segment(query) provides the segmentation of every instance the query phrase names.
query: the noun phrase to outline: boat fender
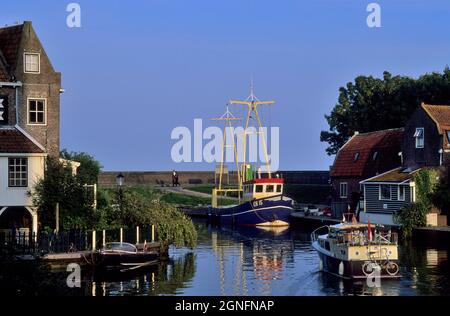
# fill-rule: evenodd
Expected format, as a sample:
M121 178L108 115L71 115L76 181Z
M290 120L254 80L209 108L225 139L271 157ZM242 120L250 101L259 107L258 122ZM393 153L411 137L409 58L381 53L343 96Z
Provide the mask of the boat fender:
M319 271L323 271L323 263L322 259L319 259Z
M342 276L344 273L344 263L341 261L339 265L339 271L338 271L340 276Z

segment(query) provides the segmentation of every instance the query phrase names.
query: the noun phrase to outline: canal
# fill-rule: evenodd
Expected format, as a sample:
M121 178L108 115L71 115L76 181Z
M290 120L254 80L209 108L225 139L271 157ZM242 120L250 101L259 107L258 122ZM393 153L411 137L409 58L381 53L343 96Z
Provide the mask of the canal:
M401 246L400 252L401 280L382 280L380 289L369 288L364 282L343 281L336 277L318 272L318 256L310 247L309 234L312 229L304 228L281 229L269 231L248 228L235 230L210 226L206 222L195 221L199 234L198 246L195 250L171 249L169 261L143 271L135 271L122 275L96 275L87 269L82 270L81 289L69 289L65 284L69 272L41 267L36 272L28 269L14 269L13 275L0 270L0 289L3 294L64 295L99 296L160 295L224 296L245 295L253 296L266 295L284 296L361 295L450 295L450 275L449 250L426 247Z

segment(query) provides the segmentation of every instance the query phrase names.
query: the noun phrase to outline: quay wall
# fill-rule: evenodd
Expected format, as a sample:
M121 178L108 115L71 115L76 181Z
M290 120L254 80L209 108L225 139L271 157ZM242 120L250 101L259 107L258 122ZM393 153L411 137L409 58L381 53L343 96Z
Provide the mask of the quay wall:
M120 171L115 172L107 171L99 174L99 186L105 188L116 187L116 176L121 173L125 176L125 186L163 186L172 185L172 171L150 171L146 172ZM287 184L324 186L329 185L329 171L277 171L285 180ZM180 184L184 186L189 185L206 185L215 183L215 175L213 171L177 171ZM229 184L235 184L237 178L235 172L230 172L229 177ZM227 183L228 178L225 174L223 182Z

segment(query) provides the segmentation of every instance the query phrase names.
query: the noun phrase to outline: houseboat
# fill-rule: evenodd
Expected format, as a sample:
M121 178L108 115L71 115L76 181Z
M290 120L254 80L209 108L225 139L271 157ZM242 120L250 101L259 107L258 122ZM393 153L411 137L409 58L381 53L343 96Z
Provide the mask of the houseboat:
M212 200L212 205L208 210L208 215L211 220L224 224L243 226L264 227L278 227L289 226L291 214L293 211L293 200L284 194L284 179L277 174L272 173L270 167L270 163L267 152L267 145L264 133L256 132L262 139L263 148L265 156L265 173L263 174L261 166L256 169L254 165L249 164L246 159L247 147L247 132L252 118L256 118L257 125L255 130L262 131L263 129L258 111L258 105L270 105L274 103L273 101L259 101L254 94L252 86L250 97L243 101L231 101L231 104L243 105L248 106L248 113L245 126L243 146L244 158L239 160L237 147L235 139L236 135L232 136L231 146L234 150L234 155L236 166L237 181L238 185L235 187L227 187L222 183L224 166L224 156L222 158L220 169L219 184L213 189ZM237 196L237 204L230 206L218 206L219 197L231 193ZM220 118L213 120L220 120L226 122L225 128L232 128L231 122L239 119L233 116L227 107L226 113ZM226 129L221 151L224 155L227 144L226 134Z
M312 247L318 252L320 260L319 265L319 269L325 272L347 279L356 279L377 276L381 278L400 278L398 262L398 235L383 226L357 223L355 221L351 223L343 223L331 226L326 226L319 228L312 233ZM328 233L321 235L317 233L325 228L328 229Z

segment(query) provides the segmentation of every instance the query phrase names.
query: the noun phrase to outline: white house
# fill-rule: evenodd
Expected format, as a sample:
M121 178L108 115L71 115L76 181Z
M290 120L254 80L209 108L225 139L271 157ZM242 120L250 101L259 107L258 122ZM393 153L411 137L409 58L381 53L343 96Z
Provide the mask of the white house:
M24 232L37 232L38 226L38 216L37 211L33 206L32 200L29 194L38 180L44 176L46 152L44 147L39 144L36 140L18 126L6 126L0 128L0 231L6 232L10 232L14 229Z

